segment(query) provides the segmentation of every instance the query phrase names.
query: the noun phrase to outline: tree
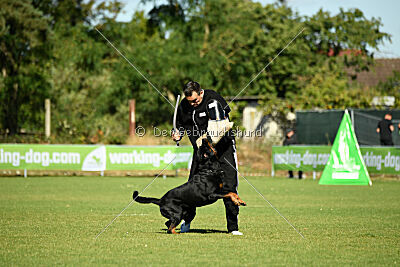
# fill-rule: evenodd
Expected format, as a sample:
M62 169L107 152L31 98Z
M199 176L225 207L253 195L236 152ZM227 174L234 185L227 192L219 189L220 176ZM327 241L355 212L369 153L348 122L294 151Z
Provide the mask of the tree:
M241 94L264 96L265 112L272 113L278 111L282 118L288 110L298 108L338 108L345 105L367 106L367 100L354 101L355 95L360 93L357 88L352 90L348 87L344 67L351 67L357 71L366 70L374 59L371 50L391 37L380 31L381 22L375 19L367 20L359 9L342 10L335 16L321 10L312 17L302 17L291 9L285 1L265 6L249 1L229 0L170 0L154 6L147 16L142 12L136 12L129 23L117 22L115 18L121 9L121 3L117 1L48 0L27 2L21 0L13 1L7 0L0 3L0 52L2 73L0 99L7 104L0 115L1 126L15 133L22 127L38 131L41 127L43 99L50 96L53 104L53 121L58 136L62 136L63 142L87 142L99 126L113 142L122 142L127 130L123 123L127 118L128 99L137 99L137 122L145 126L166 126L170 123L173 110L165 98L174 104L176 95L181 94L183 84L190 80L196 80L205 88L215 89L224 96L234 96L245 88ZM90 25L95 25L155 86L162 96L117 53ZM265 71L256 76L269 63ZM282 50L292 40L291 44Z
M376 86L377 94L377 95L384 96L394 96L395 98L395 104L392 108L400 108L400 72L398 71L393 71L393 73L385 82L381 82Z
M119 96L104 97L112 86L112 70L108 69L109 51L107 46L95 30L89 24L95 18L101 21L108 21L115 24L115 18L120 9L120 3L116 1L112 2L115 6L106 5L103 1L94 9L92 1L85 4L83 10L88 10L83 12L79 22L62 19L57 19L53 29L54 35L52 51L53 59L51 63L51 97L53 102L52 117L53 130L56 142L79 143L88 143L100 128L105 134L104 142L110 139L119 143L124 142L124 129L120 118L114 113L122 107L115 107L115 111L106 107ZM125 109L123 113L127 114ZM57 10L62 13L66 12Z
M35 123L39 121L40 116L34 111L42 109L43 103L43 99L48 96L49 85L47 81L46 69L49 67L46 63L50 56L47 42L50 35L48 24L48 19L42 16L42 12L34 7L30 2L19 0L6 0L0 2L0 67L2 71L2 87L0 91L0 101L2 102L0 116L0 122L3 129L8 129L9 133L13 135L28 121Z

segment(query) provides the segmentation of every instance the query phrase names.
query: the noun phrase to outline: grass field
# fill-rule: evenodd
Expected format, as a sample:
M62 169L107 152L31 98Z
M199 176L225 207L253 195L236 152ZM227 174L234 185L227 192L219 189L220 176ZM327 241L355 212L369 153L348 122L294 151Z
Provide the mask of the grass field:
M373 181L373 186L319 186L317 181L259 177L246 178L270 201L307 237L303 240L244 180L240 180L239 194L249 205L240 209L240 229L245 236L232 236L227 234L222 201L199 209L192 225L193 232L177 235L169 235L165 233L164 219L155 205L132 204L96 241L95 236L130 202L133 189L141 190L154 178L100 177L32 177L28 178L0 178L0 249L0 266L19 265L182 265L238 266L273 265L399 265L400 258L400 180L383 180ZM187 178L158 178L142 195L159 197L169 189L184 182Z

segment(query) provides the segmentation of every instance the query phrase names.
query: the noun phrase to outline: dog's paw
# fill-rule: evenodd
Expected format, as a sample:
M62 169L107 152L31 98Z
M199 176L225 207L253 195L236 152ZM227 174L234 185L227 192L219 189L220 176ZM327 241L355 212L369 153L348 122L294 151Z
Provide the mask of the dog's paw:
M234 203L235 205L240 206L247 206L247 204L235 193L230 193L231 195L231 199Z
M174 230L176 229L174 228L170 229L168 229L167 232L169 234L180 234Z

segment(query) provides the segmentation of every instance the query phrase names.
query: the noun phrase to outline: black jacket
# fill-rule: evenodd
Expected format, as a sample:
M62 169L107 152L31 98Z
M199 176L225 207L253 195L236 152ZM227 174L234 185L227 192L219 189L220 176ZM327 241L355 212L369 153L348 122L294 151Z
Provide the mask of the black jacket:
M294 134L290 137L292 138L288 138L286 135L284 142L283 143L284 146L290 145L294 145L297 144L297 139L296 134Z
M216 92L212 90L204 90L203 101L196 107L192 107L186 99L185 97L181 102L178 108L177 119L176 123L182 137L184 132L187 134L194 149L197 150L196 141L199 137L206 133L208 124L209 118L207 111L207 105L210 100L217 100L222 106L225 112L225 115L228 116L228 114L231 110L224 98ZM231 133L229 136L233 136ZM223 137L227 139L227 136Z
M394 125L393 124L391 120L387 120L386 119L379 121L379 122L377 126L380 130L380 140L385 140L392 141L392 131L390 130L390 126Z

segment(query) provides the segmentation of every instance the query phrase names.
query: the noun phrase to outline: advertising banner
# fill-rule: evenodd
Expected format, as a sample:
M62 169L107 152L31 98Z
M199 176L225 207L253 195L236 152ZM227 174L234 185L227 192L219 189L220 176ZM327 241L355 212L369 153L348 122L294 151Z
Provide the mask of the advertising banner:
M169 170L184 168L189 169L191 165L193 150L191 146L143 146L139 147L133 146L106 146L107 156L107 170L143 170L164 169L173 159L173 161L168 167Z
M0 144L0 169L7 170L68 170L91 171L120 170L155 170L164 169L172 160L174 161L166 168L171 170L190 167L193 150L191 146L113 146L91 145L50 145L28 144Z
M319 172L324 170L330 156L331 146L303 146L300 145L296 146L272 146L272 165L274 170L292 170L315 171ZM400 174L400 147L360 147L362 157L369 173L384 174Z
M276 170L291 170L314 171L323 171L323 170L329 159L331 146L272 146L272 158L273 168Z

